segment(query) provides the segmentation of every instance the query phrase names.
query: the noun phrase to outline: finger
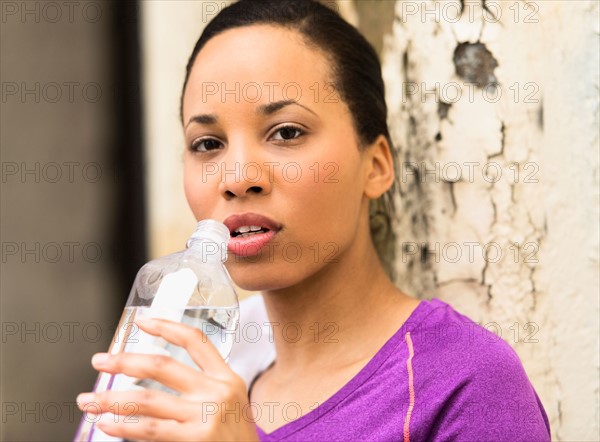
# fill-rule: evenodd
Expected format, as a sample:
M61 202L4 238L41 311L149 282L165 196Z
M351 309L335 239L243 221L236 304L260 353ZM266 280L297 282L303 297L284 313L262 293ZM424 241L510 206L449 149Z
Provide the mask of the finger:
M129 420L106 414L101 417L96 425L104 432L111 436L125 438L129 440L161 441L172 441L195 440L190 436L190 425L180 423L174 420L170 420L147 417L141 417Z
M92 364L97 370L113 374L121 373L139 379L152 379L176 391L183 393L190 393L209 389L212 381L201 372L167 356L149 354L121 353L113 355L106 353L98 353L93 356Z
M194 362L209 374L219 378L230 369L215 346L210 341L205 333L198 329L187 325L166 320L156 319L137 318L136 323L147 333L156 336L160 336L171 343L185 348Z
M199 413L199 403L193 403L183 398L159 391L145 389L137 391L108 391L100 393L82 393L77 398L78 407L83 411L96 414L107 413L124 416L134 419L141 415L165 419L173 419L181 422L197 418Z

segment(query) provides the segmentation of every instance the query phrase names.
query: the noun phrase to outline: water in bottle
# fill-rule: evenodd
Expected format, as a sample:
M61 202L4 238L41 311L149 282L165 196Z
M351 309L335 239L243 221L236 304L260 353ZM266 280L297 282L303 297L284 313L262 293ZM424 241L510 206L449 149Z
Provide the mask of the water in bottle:
M218 350L223 358L227 360L231 350L239 320L239 302L231 279L223 264L227 257L227 244L230 235L227 226L215 220L203 220L198 223L196 229L189 239L185 250L154 260L144 265L138 272L109 351L110 355L124 352L167 355L200 371L185 349L169 343L161 337L154 337L142 331L134 322L138 317L165 319L180 322L200 329ZM174 394L178 393L151 379L137 379L122 374L114 375L101 372L92 391L99 392L110 390L122 391L147 388L165 391ZM74 442L115 441L121 440L108 436L95 426L100 416L95 411L94 404L89 404L75 436ZM136 404L120 404L126 416L114 416L115 420L129 417L134 419Z

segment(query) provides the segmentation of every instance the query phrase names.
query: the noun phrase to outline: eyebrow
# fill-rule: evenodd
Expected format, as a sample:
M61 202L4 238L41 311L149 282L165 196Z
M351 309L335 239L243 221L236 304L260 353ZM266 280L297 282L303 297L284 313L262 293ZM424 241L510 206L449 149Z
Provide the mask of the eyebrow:
M313 114L317 115L314 111L294 100L288 99L261 105L257 108L257 114L264 116L269 116L290 105L296 105L301 107ZM215 125L218 121L218 117L213 114L200 114L191 117L186 125L186 127L190 125L193 122L206 125Z
M258 106L258 113L264 116L269 116L287 106L292 105L297 105L312 113L316 116L316 113L306 106L305 106L294 100L289 99L270 103L265 105Z
M217 123L218 119L217 115L211 114L199 114L201 115L196 115L191 117L186 125L186 128L193 122L200 124L209 125L213 125Z

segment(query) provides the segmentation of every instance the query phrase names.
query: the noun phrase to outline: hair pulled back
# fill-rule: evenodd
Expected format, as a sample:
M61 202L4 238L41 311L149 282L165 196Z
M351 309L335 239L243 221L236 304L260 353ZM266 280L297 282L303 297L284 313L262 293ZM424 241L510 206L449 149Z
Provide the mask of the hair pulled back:
M343 19L337 12L314 0L241 0L221 10L205 28L194 48L187 64L180 106L181 116L183 109L183 98L193 65L201 49L214 37L230 29L258 25L268 25L279 26L298 32L307 44L318 49L331 60L331 70L333 86L350 111L361 149L373 143L379 135L384 135L392 147L387 122L387 109L380 62L375 50L359 31ZM391 221L394 214L393 195L395 184L381 197L371 203L370 214L371 233L378 253L388 272L392 276L391 266L395 251Z

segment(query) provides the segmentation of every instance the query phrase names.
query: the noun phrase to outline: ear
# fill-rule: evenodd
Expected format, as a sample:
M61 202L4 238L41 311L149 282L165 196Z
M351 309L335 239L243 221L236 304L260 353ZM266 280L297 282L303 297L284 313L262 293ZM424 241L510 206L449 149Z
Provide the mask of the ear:
M393 159L390 145L384 135L380 135L374 142L367 147L364 153L365 157L365 188L364 192L367 197L371 199L377 199L383 194L392 186L394 179L394 174Z

